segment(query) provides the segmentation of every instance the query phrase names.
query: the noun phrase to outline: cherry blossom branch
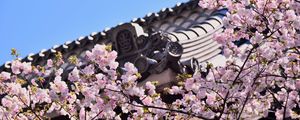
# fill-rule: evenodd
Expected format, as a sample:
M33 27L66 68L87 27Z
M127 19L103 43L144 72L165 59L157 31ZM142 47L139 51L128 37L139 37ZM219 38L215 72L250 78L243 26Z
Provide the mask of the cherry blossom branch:
M93 120L97 118L97 116L98 116L104 111L99 111L96 116L95 116L90 120Z
M283 118L284 120L286 118L286 114L287 104L289 97L289 91L287 91L287 96L284 107Z
M151 108L163 110L167 110L168 111L180 113L193 116L199 118L206 120L214 120L212 119L211 119L201 116L187 112L180 110L173 109L160 107L145 105L137 105L130 102L127 103L137 107L141 107L144 108L142 107Z
M280 104L280 102L276 97L273 92L269 89L267 89L277 104L278 103L282 108L283 106L281 102Z
M237 75L233 81L232 86L235 84L243 70L245 66L251 55L253 50L257 48L257 46L254 46L249 52L245 60L242 65L240 70L239 71ZM220 119L222 116L224 112L226 105L229 94L229 90L228 90L225 96L224 101L222 105L222 109L220 114L218 118L217 116L217 119Z
M239 114L237 119L239 120L243 112L245 106L250 96L250 92L252 91L248 91L246 98L242 106L242 108ZM254 86L257 79L259 79L259 76L264 72L265 68L264 67L261 71L260 70L258 74L256 74L256 77L255 77L253 82L251 86L252 88Z
M6 119L11 120L7 115L5 112L4 114L6 118ZM4 110L1 106L1 108L3 112L7 110Z
M266 74L260 77L276 77L287 78L296 79L300 78L300 74L299 76L293 76L295 77L289 76L285 76L273 74Z
M129 102L127 102L127 103L137 107L142 107L151 108L163 110L167 110L168 111L180 113L188 115L192 115L192 116L206 120L214 120L212 119L211 119L201 116L187 112L181 110L177 110L173 109L160 107L145 105L144 104L142 105L137 105L132 103L133 101ZM109 90L114 92L118 92L122 94L129 99L131 99L122 91L118 91L105 88L107 89L105 90Z
M42 120L35 111L22 100L19 96L15 95L26 107L27 105L27 109L28 107L39 120Z
M59 102L55 102L55 103L60 105L62 107L59 107L65 111L70 114L70 118L75 117L75 116L76 115L71 115L71 114L67 109L62 106L64 105ZM51 104L53 104L52 102ZM75 119L76 119L77 118L75 118Z
M220 97L223 101L224 99L221 94L214 90L214 89L207 87L201 87L199 88L204 88L209 90L215 93L219 96L220 96Z

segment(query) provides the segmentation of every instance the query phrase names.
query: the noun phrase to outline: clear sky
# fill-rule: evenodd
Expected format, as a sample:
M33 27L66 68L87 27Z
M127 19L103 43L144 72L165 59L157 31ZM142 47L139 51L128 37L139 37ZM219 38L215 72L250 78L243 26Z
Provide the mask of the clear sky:
M112 0L0 0L0 65L7 61L12 59L10 52L11 48L16 48L21 55L21 57L25 57L30 53L36 53L43 49L48 49L55 45L60 45L68 41L72 41L81 36L86 36L93 32L98 32L107 27L113 27L121 22L129 22L133 18L142 17L151 12L156 12L165 7L172 7L179 2L185 2L188 0Z

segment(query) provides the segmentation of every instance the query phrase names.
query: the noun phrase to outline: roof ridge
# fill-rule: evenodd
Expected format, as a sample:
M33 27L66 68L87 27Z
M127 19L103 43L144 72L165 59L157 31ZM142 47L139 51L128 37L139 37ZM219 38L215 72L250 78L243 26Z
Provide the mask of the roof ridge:
M119 23L119 24L111 28L106 28L102 31L98 32L93 32L89 35L85 36L82 36L75 40L71 41L66 41L64 44L60 45L54 45L52 48L48 49L43 49L39 52L34 54L35 53L30 53L26 56L23 58L21 58L21 61L31 62L34 64L38 64L34 62L36 62L41 59L48 59L50 55L55 53L58 51L63 52L63 49L67 49L72 46L70 45L79 45L86 42L91 41L95 44L96 44L101 40L106 37L106 33L119 26L123 24L124 23ZM129 22L125 22L128 23L136 23L142 26L145 26L150 24L156 21L157 20L159 20L167 18L170 13L179 12L183 10L184 9L197 7L197 4L194 4L200 0L191 0L189 1L184 3L180 2L176 4L176 5L172 7L162 8L160 11L156 12L151 12L147 14L143 17L138 18L134 18ZM10 68L11 61L7 61L0 67L0 71L4 71L6 69Z

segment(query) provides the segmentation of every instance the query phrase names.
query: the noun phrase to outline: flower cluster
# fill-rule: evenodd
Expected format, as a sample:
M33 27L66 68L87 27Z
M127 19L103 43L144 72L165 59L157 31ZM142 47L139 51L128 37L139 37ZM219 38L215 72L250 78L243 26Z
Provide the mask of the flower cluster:
M64 70L61 65L68 62L62 60L61 54L57 54L54 61L49 59L45 66L34 66L29 63L16 60L12 62L11 72L0 72L0 78L1 82L0 87L1 100L0 113L0 119L43 119L61 116L65 116L71 119L97 119L101 118L110 119L116 119L127 118L135 119L144 117L151 118L162 118L165 114L167 107L156 91L155 83L147 82L144 86L138 85L137 79L141 77L134 65L130 63L125 63L124 67L120 69L116 61L117 53L108 49L106 45L96 45L91 51L87 51L85 59L79 60L73 57L68 64L73 65L73 70L69 71Z
M205 110L215 118L228 119L235 119L259 117L265 117L276 116L276 119L299 119L299 107L300 61L300 1L294 0L243 0L239 1L231 0L219 0L213 1L207 0L203 0L198 3L202 7L210 9L227 8L228 12L223 21L225 28L223 33L215 35L214 39L219 43L223 45L224 55L228 58L227 65L212 69L206 78L195 79L193 83L188 83L191 85L199 84L196 89L192 90L196 96L199 90L202 94L206 94L205 102ZM243 47L239 47L235 44L246 40L247 42ZM207 115L207 112L200 112L204 115Z

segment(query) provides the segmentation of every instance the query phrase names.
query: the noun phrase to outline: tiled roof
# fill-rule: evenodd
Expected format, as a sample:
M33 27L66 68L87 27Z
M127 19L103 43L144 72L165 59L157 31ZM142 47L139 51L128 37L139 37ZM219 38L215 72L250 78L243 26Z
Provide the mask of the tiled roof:
M213 34L217 33L222 31L222 17L225 16L227 10L225 9L217 10L213 11L200 8L198 5L198 0L192 0L186 3L179 3L172 8L164 8L156 13L148 13L145 17L141 18L135 18L130 22L136 23L143 27L144 31L147 32L149 28L153 28L156 31L162 31L168 33L172 41L177 41L183 46L184 50L181 60L182 61L189 59L193 57L197 59L201 62L208 60L216 56L221 52L220 45L211 39ZM45 48L36 54L30 54L21 61L29 61L36 65L38 64L41 65L45 64L47 59L52 59L57 51L61 52L64 58L68 58L70 55L74 55L83 56L84 51L91 49L95 44L103 43L107 43L111 42L107 38L107 33L116 27L112 28L108 28L101 32L94 32L89 35L84 37L80 37L76 40L72 41L68 41L62 45L56 46L58 45L53 46L52 48L47 50ZM0 71L6 70L7 71L10 66L10 62L6 62L3 66L0 67Z

